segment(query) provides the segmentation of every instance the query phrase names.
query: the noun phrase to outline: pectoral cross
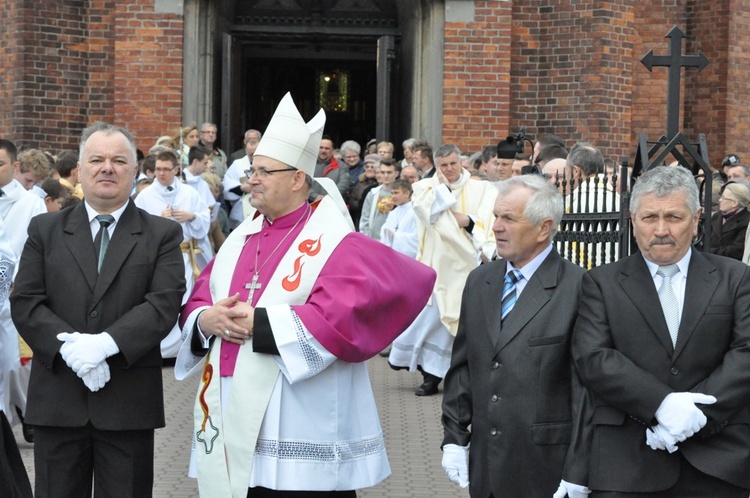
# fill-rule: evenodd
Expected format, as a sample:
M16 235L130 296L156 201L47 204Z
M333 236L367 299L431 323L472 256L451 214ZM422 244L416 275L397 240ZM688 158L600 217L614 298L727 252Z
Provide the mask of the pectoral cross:
M250 283L245 283L245 288L251 290L248 297L247 302L252 305L253 298L255 290L261 288L262 284L258 282L259 276L258 273L254 274Z

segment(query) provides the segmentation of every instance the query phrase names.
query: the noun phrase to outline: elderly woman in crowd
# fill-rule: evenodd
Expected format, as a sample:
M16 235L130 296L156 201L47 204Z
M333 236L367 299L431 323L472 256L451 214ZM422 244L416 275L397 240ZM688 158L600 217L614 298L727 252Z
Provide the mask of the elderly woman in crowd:
M746 182L732 181L725 184L719 198L719 210L712 217L710 247L712 253L725 256L739 260L743 258L747 228L750 220L750 213L747 209L750 205L750 187Z

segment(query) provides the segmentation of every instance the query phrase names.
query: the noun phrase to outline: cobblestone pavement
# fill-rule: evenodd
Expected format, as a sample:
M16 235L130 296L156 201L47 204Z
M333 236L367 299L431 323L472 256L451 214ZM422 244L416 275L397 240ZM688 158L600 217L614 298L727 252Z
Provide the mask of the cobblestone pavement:
M378 486L357 491L358 498L439 498L468 497L468 491L460 488L446 477L441 466L441 450L442 428L440 422L440 405L443 393L428 398L415 396L414 391L421 382L421 375L393 371L388 368L386 359L376 356L368 365L386 439L386 445L392 470L392 475ZM176 381L171 368L163 368L167 423L166 427L155 432L155 473L154 498L198 498L196 481L186 476L189 454L189 441L192 428L192 409L198 381L197 377L183 382ZM13 429L33 484L33 446L23 441L19 424Z

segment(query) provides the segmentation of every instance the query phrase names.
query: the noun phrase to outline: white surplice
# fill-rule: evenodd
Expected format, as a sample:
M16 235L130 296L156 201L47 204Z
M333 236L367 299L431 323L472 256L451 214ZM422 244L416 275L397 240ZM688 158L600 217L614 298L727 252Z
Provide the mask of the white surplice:
M247 181L247 177L245 173L251 166L250 158L245 156L235 161L229 166L222 180L222 184L224 188L224 197L232 206L229 214L230 228L238 226L249 214L249 194L238 195L230 190L243 185L243 180Z
M402 205L397 206L389 213L380 233L380 241L394 249L412 258L416 258L418 250L418 241L416 224L416 220L411 201Z
M16 406L25 411L26 395L30 365L22 367L20 363L19 336L11 317L9 301L6 294L0 309L0 407L5 413L11 423L15 423L16 413L12 407ZM13 275L18 272L18 263L28 235L27 231L31 218L46 211L44 201L24 188L15 178L9 184L2 188L3 194L0 198L0 217L5 223L7 241L9 246L15 267Z
M201 251L193 256L199 269L204 268L213 256L212 250L208 238L208 232L210 224L210 214L208 208L198 192L193 188L183 184L176 178L170 186L161 185L158 181L143 190L135 199L135 205L152 215L159 216L169 206L174 210L188 211L195 214L195 218L188 222L180 222L183 232L183 242L189 242L192 238L199 242L197 247ZM183 340L179 326L175 324L167 337L160 343L163 358L175 357ZM195 280L193 266L187 251L183 250L183 259L185 266L186 289L182 301L183 305L191 294Z

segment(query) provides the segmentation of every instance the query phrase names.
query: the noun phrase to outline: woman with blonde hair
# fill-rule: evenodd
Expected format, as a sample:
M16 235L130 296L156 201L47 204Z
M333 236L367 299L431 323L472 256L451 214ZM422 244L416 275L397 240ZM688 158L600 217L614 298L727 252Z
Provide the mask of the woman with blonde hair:
M719 209L712 217L710 247L712 253L739 260L743 258L747 228L750 221L750 212L748 208L750 204L750 187L747 182L731 181L725 184L721 190L719 200Z
M197 125L194 124L181 128L178 134L174 137L173 142L178 145L178 151L181 168L183 169L189 165L188 156L190 148L199 144L200 138L199 131Z

